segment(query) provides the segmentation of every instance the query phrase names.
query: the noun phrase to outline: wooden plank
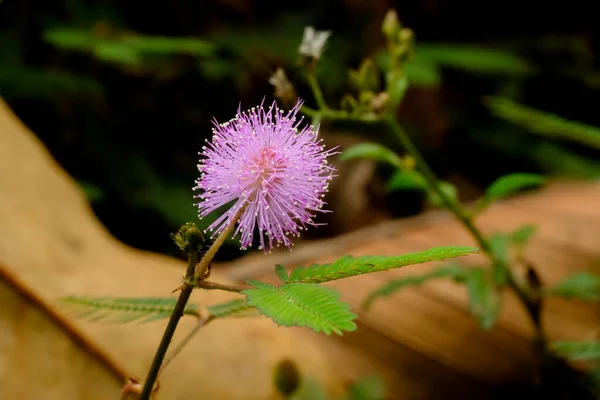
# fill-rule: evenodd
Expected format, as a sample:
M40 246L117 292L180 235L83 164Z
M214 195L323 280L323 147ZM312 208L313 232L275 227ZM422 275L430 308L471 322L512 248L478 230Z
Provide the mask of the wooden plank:
M386 383L386 398L416 400L449 397L487 399L492 398L493 387L446 366L382 335L368 326L359 322L357 331L346 333L341 337L336 335L326 336L302 328L300 333L312 342L317 344L333 363L334 368L340 371L348 382L377 373Z
M170 291L180 285L185 265L180 261L164 256L132 249L119 242L108 233L95 217L83 194L76 184L54 161L36 137L24 127L0 99L0 246L0 262L8 275L15 277L40 298L49 303L68 295L107 296L178 296ZM230 400L264 400L276 395L273 383L273 369L284 357L295 363L303 376L310 374L317 377L330 392L341 386L337 372L329 367L329 362L312 343L298 340L292 332L281 329L266 318L217 320L203 328L162 374L159 398L168 399L204 398ZM144 325L99 323L64 317L88 339L141 381L147 372L167 321L156 321ZM35 374L21 377L17 399L47 398L43 396L27 397L27 393L38 393L35 386L27 383L36 381L51 382L57 380L53 366L60 368L60 359L44 352L53 347L50 341L47 348L32 343L31 349L39 352L44 368L32 369ZM217 291L194 291L192 301L204 306L230 300L239 295ZM177 330L173 343L179 342L196 323L192 318L183 318ZM22 347L27 349L29 340L36 338L36 324L28 324L28 331L14 336L23 340ZM18 361L8 352L0 352L0 363ZM2 383L14 378L10 371L0 377ZM0 313L0 324L4 324L13 316ZM228 279L215 270L214 277L224 283ZM115 398L111 393L97 394L103 398ZM45 340L59 340L54 336ZM69 399L77 396L62 396Z
M576 339L588 334L590 330L597 322L597 311L592 305L553 298L546 300L544 309L545 325L551 337L566 339ZM579 265L584 269L586 265L593 263L593 258L576 254L560 252L534 238L527 252L528 257L536 266L542 280L548 284L555 283L574 270L571 267ZM427 231L415 233L404 237L404 243L414 249L423 249L444 243L460 245L472 245L473 241L467 233L443 224L431 232ZM505 298L505 309L500 318L500 323L512 331L525 337L530 337L532 333L530 323L521 306L513 296ZM466 297L463 291L458 292L450 282L436 281L427 285L422 289L432 291L445 300L451 300L460 304L466 304ZM470 256L462 260L469 264L473 264L485 258ZM406 275L406 270L390 271L390 276L396 277Z
M419 352L463 373L490 382L498 382L531 376L533 365L531 350L527 340L533 332L525 312L513 296L506 296L504 309L496 329L491 332L482 332L466 311L467 298L464 287L445 281L437 281L416 289L407 289L385 301L378 302L370 313L359 313L362 325L412 350ZM580 199L575 203L581 208L594 206L587 188L583 201L576 188L560 186L502 202L493 206L478 221L484 232L511 231L523 223L539 224L540 228L527 250L527 257L537 265L544 282L554 283L576 269L591 268L598 255L598 247L591 247L600 227L597 223L583 224L584 214L568 214L572 210L553 207L536 208L536 202L549 203L569 196ZM242 279L259 276L268 280L274 279L270 265L277 263L289 266L305 265L314 262L328 262L340 255L386 254L391 255L422 250L434 246L452 244L473 244L471 237L451 216L443 212L435 212L426 215L376 226L342 237L320 242L318 246L306 245L292 256L286 254L266 263L257 257L254 261L250 256L250 267L244 260L236 263L246 265L245 269L229 268L233 276ZM545 324L551 338L578 339L588 336L597 323L596 309L582 304L558 299L546 299L544 312ZM333 282L350 304L356 309L369 291L387 281L403 276L423 273L433 265L423 264L406 268ZM482 255L463 259L472 263L483 260ZM355 342L353 346L362 347L365 343ZM588 240L581 242L582 235Z
M529 376L532 372L532 355L530 347L522 338L501 328L482 335L476 321L463 310L433 298L426 293L408 290L398 294L393 303L380 302L375 304L369 312L361 311L361 305L366 293L380 286L383 281L379 278L380 274L370 274L327 283L342 293L342 299L350 304L358 314L361 322L389 338L463 373L491 383L497 383ZM275 283L278 279L271 274L259 278L262 280ZM329 258L319 261L327 262ZM358 251L353 254L363 254Z
M46 399L50 400L69 399L93 399L118 398L122 387L128 374L117 364L63 319L52 311L47 304L6 273L0 264L0 346L0 399L11 400Z

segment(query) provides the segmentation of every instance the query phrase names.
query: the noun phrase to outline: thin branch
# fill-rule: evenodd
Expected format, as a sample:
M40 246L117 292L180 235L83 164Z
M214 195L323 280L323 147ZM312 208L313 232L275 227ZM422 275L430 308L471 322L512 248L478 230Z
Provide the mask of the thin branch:
M209 317L200 318L197 323L188 334L172 351L170 355L165 360L159 373L159 377L167 367L176 357L181 351L190 341L200 329L206 325L215 318L211 315L207 316Z
M201 281L197 283L197 287L202 289L213 290L221 290L231 292L239 293L244 290L253 288L248 285L243 286L239 285L234 285L222 284L214 282L205 281Z
M219 248L220 248L227 238L228 235L232 232L235 227L235 223L239 220L245 208L245 205L242 205L231 220L230 224L222 231L204 255L202 259L196 268L196 270L193 276L194 278L194 282L197 283L202 280L211 262Z
M191 295L193 288L190 284L185 284L185 286L181 291L175 307L172 313L152 363L144 384L140 400L149 400L163 360L179 322L183 314L184 309ZM196 265L198 261L198 254L195 250L188 253L188 262L186 272L186 281L193 277Z
M174 334L177 326L194 287L193 282L198 282L202 279L214 256L234 228L245 207L241 206L226 228L222 231L198 264L198 254L195 250L188 253L188 263L185 278L185 286L181 291L177 302L164 333L147 376L140 399L141 400L149 400L153 387L158 375L163 361Z
M311 68L307 74L309 84L312 91L314 95L318 108L322 110L327 110L328 108L325 102L323 94L315 74Z

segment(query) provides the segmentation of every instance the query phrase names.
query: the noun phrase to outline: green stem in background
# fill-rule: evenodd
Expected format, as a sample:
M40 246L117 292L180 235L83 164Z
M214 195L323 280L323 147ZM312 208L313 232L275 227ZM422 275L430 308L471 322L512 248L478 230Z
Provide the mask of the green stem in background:
M140 400L149 400L152 391L166 353L174 335L177 326L193 290L195 283L201 281L213 258L226 239L228 235L232 232L244 209L243 205L236 213L229 224L219 235L198 263L199 256L197 251L193 250L189 251L188 256L188 263L184 280L184 284L182 288L177 302L164 333L145 381Z
M317 79L313 67L307 71L307 76L310 87L314 95L318 108L322 110L329 110L325 102L323 94Z
M331 121L350 121L364 123L374 123L378 121L375 118L352 115L345 111L339 110L325 109L321 109L317 110L303 105L300 110L301 113L311 118L315 127L316 127L314 121L320 121L324 119Z
M448 210L452 212L459 221L464 225L474 238L479 246L494 264L504 269L508 272L507 277L507 284L516 294L527 310L536 332L536 345L542 354L545 352L546 338L541 322L537 302L528 292L517 283L512 272L506 263L498 258L494 253L489 243L484 237L474 224L472 219L459 204L445 194L439 187L437 178L435 174L423 158L418 150L402 127L396 121L391 115L384 120L406 151L414 158L429 186L440 198Z
M384 122L391 130L400 143L410 155L414 158L429 186L439 197L444 205L466 228L474 238L479 246L492 262L493 266L507 271L507 284L516 294L521 303L525 306L536 332L535 343L542 357L546 356L546 336L541 323L538 301L517 283L509 266L495 255L489 243L474 224L471 215L464 210L459 203L450 198L440 189L436 175L423 158L405 131L392 115L374 119L369 119L359 116L354 116L344 111L329 109L324 102L321 90L313 70L309 70L308 79L319 109L316 110L303 106L301 112L310 117L315 121L321 121L322 119L354 121L368 123ZM392 56L392 71L398 71L397 60ZM391 82L395 81L391 75L387 81L387 91L391 91ZM390 52L394 49L390 47Z

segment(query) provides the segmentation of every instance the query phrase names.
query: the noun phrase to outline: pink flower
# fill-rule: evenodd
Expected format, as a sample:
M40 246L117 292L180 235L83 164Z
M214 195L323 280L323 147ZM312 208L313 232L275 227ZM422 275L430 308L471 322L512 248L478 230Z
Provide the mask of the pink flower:
M200 218L228 203L234 202L231 208L209 226L213 238L230 224L240 207L244 207L233 237L240 235L241 249L251 248L256 227L258 228L259 250L270 251L275 243L293 247L289 235L297 235L309 225L318 226L313 220L316 212L325 212L323 198L328 190L329 182L334 176L335 168L328 164L327 158L335 153L334 149L326 150L318 136L318 129L311 126L300 127L301 120L296 122L296 115L302 104L300 99L295 107L287 113L279 109L275 103L266 110L260 106L243 113L239 110L235 118L223 124L215 123L212 139L200 154L202 158L198 166L201 175L193 189L201 192L194 197L200 199L198 205Z

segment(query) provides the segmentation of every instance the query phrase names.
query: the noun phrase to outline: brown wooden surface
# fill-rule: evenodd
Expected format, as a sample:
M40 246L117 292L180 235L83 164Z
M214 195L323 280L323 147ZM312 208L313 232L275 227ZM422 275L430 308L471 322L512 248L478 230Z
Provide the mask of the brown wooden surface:
M57 398L113 398L120 382L128 375L143 378L165 324L160 322L144 325L103 325L65 318L61 311L48 306L58 297L73 294L104 295L167 295L178 284L184 266L177 260L131 249L114 240L98 222L74 182L59 168L36 138L0 102L0 295L3 306L0 316L0 399ZM527 339L532 331L526 317L514 298L508 296L497 328L483 333L465 310L466 298L464 287L442 281L403 291L378 303L368 312L360 312L360 305L368 291L400 276L425 272L431 265L419 265L397 270L332 282L360 315L358 331L330 338L301 328L279 329L267 319L218 321L208 326L170 367L162 380L161 398L271 399L271 368L284 357L295 360L304 376L319 376L332 393L339 393L340 383L376 372L385 378L391 399L490 398L494 385L531 378L535 362ZM495 205L478 220L486 232L515 229L519 224L532 223L541 226L526 253L546 283L553 283L574 271L588 269L600 273L600 184L563 183ZM289 267L331 260L342 254L399 254L447 244L473 244L468 234L445 212L431 212L415 218L379 224L345 236L299 246L292 252L277 252L268 257L258 253L228 265L214 266L217 280L274 279L273 265L279 263ZM585 339L597 334L598 311L588 305L551 298L546 305L544 323L552 339ZM230 298L230 293L194 293L194 300L204 305ZM178 335L179 339L193 321L185 321ZM475 264L477 256L467 258Z
M392 398L488 398L493 386L507 382L528 380L533 375L536 362L528 340L533 333L526 315L517 300L511 295L505 297L503 310L496 328L484 333L466 310L467 298L464 287L448 281L435 281L418 288L408 288L388 298L377 301L367 313L359 308L368 292L385 282L403 276L424 273L432 265L416 265L400 269L331 282L359 314L359 330L340 338L320 338L324 351L341 352L368 359L369 363L358 366L349 362L350 356L338 358L337 365L350 376L376 371L386 378ZM526 252L527 259L533 263L545 284L551 284L575 271L588 270L600 273L600 183L565 183L553 183L544 189L495 204L476 221L485 233L511 231L523 224L537 224L538 229ZM473 241L465 230L446 212L435 211L413 218L381 224L340 237L301 246L290 253L280 252L268 260L254 255L223 267L232 279L241 280L251 278L275 281L272 265L277 263L289 267L331 261L342 254L363 255L391 255L417 251L440 245L473 245ZM591 305L552 298L545 302L544 325L552 339L587 339L596 334L600 322L598 309ZM462 259L468 263L481 262L484 258L479 255Z

